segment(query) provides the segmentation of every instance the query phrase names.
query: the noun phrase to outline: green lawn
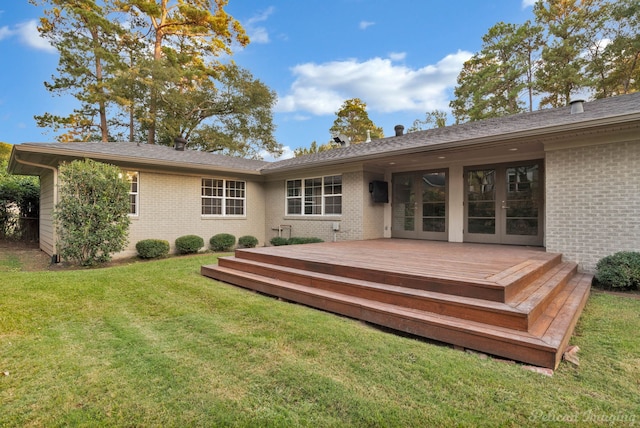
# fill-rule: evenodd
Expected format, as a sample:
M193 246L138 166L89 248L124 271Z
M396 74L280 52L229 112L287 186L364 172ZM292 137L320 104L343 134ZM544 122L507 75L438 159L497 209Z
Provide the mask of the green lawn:
M552 378L523 370L519 365L509 364L417 340L386 333L360 322L263 296L199 276L200 265L216 262L212 254L89 270L32 272L1 272L0 289L0 426L408 426L510 426L563 424L629 426L640 422L640 299L600 294L592 295L571 342L581 348L579 368L563 362Z

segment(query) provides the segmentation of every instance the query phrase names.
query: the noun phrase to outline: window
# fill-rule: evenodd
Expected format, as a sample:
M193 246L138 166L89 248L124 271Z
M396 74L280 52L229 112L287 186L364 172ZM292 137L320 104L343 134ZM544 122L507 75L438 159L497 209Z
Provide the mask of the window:
M130 202L129 215L136 216L140 213L138 212L139 206L139 176L138 172L132 171L125 171L126 177L130 184L129 197Z
M330 176L302 179L288 180L286 184L286 211L287 215L340 215L342 212L342 176L338 175L334 176Z
M201 197L202 203L202 215L209 216L241 216L245 215L246 185L245 181L225 180L221 179L203 178L202 183Z

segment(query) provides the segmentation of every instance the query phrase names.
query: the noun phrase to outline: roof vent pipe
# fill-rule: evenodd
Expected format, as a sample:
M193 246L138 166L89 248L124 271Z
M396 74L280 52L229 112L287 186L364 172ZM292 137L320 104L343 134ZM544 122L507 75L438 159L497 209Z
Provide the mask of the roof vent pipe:
M184 151L187 143L188 142L187 139L180 137L175 137L174 140L174 149L177 151Z
M394 128L396 137L397 136L401 136L403 135L404 127L403 125L396 125Z
M575 114L582 113L584 112L584 108L583 103L584 105L584 100L575 100L570 102L571 110L571 114Z
M367 138L365 142L367 143L372 141L371 139L370 130L366 130L367 136Z

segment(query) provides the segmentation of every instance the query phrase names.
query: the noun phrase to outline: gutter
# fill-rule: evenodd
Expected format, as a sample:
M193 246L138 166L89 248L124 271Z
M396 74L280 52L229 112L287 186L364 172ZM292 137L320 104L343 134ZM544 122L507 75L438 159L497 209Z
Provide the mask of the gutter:
M29 166L47 169L51 170L53 173L53 209L58 202L58 168L50 166L22 160L17 156L12 156L17 163ZM53 253L51 256L52 263L59 263L59 257L57 253L57 231L55 225L56 224L52 224L52 235ZM40 194L42 194L42 189L40 189ZM52 221L53 223L53 216Z

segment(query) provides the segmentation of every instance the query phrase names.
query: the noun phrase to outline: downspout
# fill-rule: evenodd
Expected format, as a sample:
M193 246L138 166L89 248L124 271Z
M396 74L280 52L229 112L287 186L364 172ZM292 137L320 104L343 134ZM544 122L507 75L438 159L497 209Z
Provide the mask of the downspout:
M58 168L50 166L22 160L21 160L17 154L14 158L18 163L29 166L47 169L51 170L53 173L53 206L54 210L58 202ZM53 223L52 225L52 230L53 252L54 253L51 257L52 263L59 263L59 257L57 253L57 229Z

